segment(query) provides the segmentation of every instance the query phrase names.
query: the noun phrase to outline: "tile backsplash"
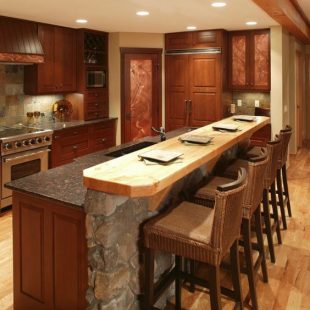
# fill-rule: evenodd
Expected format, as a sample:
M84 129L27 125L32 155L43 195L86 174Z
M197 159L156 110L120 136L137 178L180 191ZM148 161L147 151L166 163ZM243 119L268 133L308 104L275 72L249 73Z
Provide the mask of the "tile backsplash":
M236 106L236 110L238 114L245 114L254 115L255 109L255 100L259 100L259 107L264 108L270 108L270 93L256 93L250 92L252 93L246 92L233 92L233 102ZM242 105L240 108L238 105L238 100L242 100Z
M45 118L41 118L41 121L51 119L52 106L55 101L63 99L62 95L31 96L24 94L23 89L24 69L24 65L14 65L0 64L0 124L12 124L18 122L23 122L27 120L26 113L29 112L39 111L45 114Z

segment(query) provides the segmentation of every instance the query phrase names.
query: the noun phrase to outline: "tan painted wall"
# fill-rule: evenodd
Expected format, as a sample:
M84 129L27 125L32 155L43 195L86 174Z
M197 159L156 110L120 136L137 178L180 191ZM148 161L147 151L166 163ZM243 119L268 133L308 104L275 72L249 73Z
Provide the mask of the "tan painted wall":
M271 27L271 87L271 91L270 95L271 99L271 117L272 131L272 135L274 135L280 131L283 127L283 78L283 62L282 55L283 45L282 26Z
M136 33L110 33L109 36L109 99L110 117L118 117L118 122L116 140L117 144L121 144L121 133L120 129L121 117L121 80L120 53L120 48L124 47L157 48L164 48L164 34ZM163 90L162 101L162 109L163 121L164 119L164 92ZM162 80L163 85L162 89L164 90L164 70L161 72L163 73ZM162 67L164 68L164 54Z

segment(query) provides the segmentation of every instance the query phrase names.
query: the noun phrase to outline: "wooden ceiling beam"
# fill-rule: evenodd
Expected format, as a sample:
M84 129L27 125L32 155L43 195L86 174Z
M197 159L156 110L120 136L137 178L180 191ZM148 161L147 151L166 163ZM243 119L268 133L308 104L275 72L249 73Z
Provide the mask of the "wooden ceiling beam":
M255 3L265 11L269 15L281 25L285 28L293 35L305 43L310 43L310 28L307 20L305 20L291 0L251 0Z

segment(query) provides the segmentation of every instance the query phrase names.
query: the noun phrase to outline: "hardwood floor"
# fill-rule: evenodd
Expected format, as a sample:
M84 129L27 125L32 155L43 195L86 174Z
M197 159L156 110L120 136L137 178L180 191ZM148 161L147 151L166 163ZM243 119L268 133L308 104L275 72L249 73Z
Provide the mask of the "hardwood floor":
M12 214L10 211L0 215L0 309L13 309L13 276L12 243Z
M264 284L259 278L257 282L257 288L258 300L260 309L295 309L310 309L310 213L309 209L310 203L310 147L300 150L296 156L291 156L290 167L288 170L289 186L293 217L287 218L288 224L288 231L282 231L283 244L278 246L275 241L276 263L272 264L268 259L269 284ZM0 216L0 309L12 309L13 298L12 267L12 218L11 211ZM192 294L186 289L182 289L182 301L183 309L199 310L209 308L209 296L204 291L197 288L196 292ZM223 298L223 309L233 309L234 305L233 302ZM247 289L247 279L243 276L242 280L244 291ZM166 309L174 309L171 305Z

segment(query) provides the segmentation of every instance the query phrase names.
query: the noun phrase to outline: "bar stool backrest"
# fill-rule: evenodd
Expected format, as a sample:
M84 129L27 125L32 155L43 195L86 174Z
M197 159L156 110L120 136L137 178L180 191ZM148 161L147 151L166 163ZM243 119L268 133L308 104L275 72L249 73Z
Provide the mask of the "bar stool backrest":
M264 181L264 187L265 189L269 189L269 188L275 180L276 176L278 160L279 160L281 153L281 142L280 137L276 135L275 139L273 141L269 141L267 144L268 156L269 160L267 165L266 170Z
M240 168L238 175L238 179L230 183L224 185L218 186L215 197L214 218L211 237L211 245L214 249L214 250L219 252L218 256L219 261L214 263L218 263L221 259L230 248L235 240L240 237L240 229L242 218L242 205L245 187L247 182L247 173L244 168Z
M279 167L277 168L281 168L286 164L287 160L288 152L288 147L291 135L292 135L292 130L291 126L287 125L286 128L281 130L280 133L280 138L282 142L282 146L281 155L279 161Z
M248 182L245 190L244 199L243 213L243 217L250 219L253 213L259 205L262 199L263 190L264 186L264 178L268 162L269 161L267 149L262 147L260 156L252 157L247 159L248 165L248 170L247 168L248 176Z

